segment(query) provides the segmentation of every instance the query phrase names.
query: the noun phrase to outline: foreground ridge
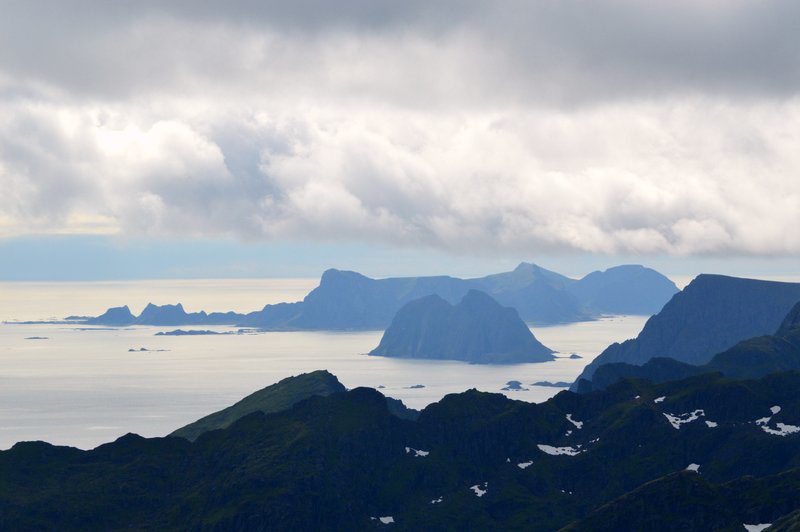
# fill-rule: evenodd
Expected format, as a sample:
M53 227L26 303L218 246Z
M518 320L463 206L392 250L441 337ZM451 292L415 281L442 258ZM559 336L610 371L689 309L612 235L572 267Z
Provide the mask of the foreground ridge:
M385 525L376 518L390 517L395 528L438 530L469 527L538 530L551 530L593 522L606 505L638 500L637 489L650 482L665 494L675 492L674 483L690 482L713 492L740 485L735 506L726 497L706 499L709 525L776 521L800 505L797 466L800 461L800 433L780 429L800 425L800 373L786 372L754 380L733 381L714 373L656 385L641 381L623 381L603 391L580 395L565 390L543 404L530 404L474 390L448 396L424 409L415 421L393 415L385 396L368 387L311 396L279 411L246 413L223 428L200 433L194 442L175 437L145 439L131 434L87 452L30 441L0 453L0 527L19 529L213 528L230 530L275 529L362 529ZM760 487L747 488L748 476L767 484L777 475L770 497L755 496ZM625 506L633 522L646 520L639 505ZM334 378L326 372L313 372L314 378ZM679 500L683 506L695 504L691 498ZM687 475L699 476L708 487Z

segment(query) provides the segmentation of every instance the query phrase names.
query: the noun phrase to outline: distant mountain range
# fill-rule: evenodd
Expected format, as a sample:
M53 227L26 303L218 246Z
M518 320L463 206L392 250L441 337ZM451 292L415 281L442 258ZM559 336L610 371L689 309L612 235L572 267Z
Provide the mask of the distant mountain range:
M554 360L553 351L540 343L520 317L515 309L502 306L486 293L476 290L470 290L457 305L452 305L438 295L431 295L409 302L400 309L385 332L378 346L369 355L404 358L441 359L457 360L481 364L540 362Z
M744 530L743 524L798 522L794 511L800 504L800 373L788 372L748 381L734 381L714 374L661 384L628 380L586 395L563 392L542 404L531 404L473 390L448 396L424 409L415 422L393 415L384 395L367 387L342 392L332 376L316 374L327 382L320 395L302 378L280 386L283 405L271 413L230 410L190 437L144 438L130 434L89 451L34 442L19 443L0 453L0 528L12 530L118 530L122 529L295 530L445 530Z
M661 311L649 319L637 338L612 344L587 366L572 388L577 391L580 379L591 380L596 368L604 364L620 362L640 366L655 357L664 357L694 365L707 364L713 356L732 347L743 340L774 333L792 308L800 299L800 284L757 280L705 274L697 277L682 291L674 295Z
M609 363L598 366L593 375L591 381L583 379L578 382L577 391L584 393L593 390L604 389L624 378L634 378L645 379L657 383L680 379L709 372L718 372L728 377L738 379L748 379L757 378L773 373L791 370L800 371L800 302L792 309L774 334L757 337L740 342L730 349L716 355L706 364L694 365L669 358L659 357L653 358L641 366L627 363Z
M134 316L127 306L109 309L102 315L84 320L87 324L113 326L144 325L176 326L189 325L232 325L270 330L382 330L387 327L398 310L408 302L434 294L455 305L471 289L487 292L503 306L514 307L525 322L536 324L568 323L587 320L606 314L638 314L647 315L657 312L678 290L674 283L654 270L636 265L620 266L592 273L578 281L529 263L522 263L513 271L472 279L462 279L444 276L372 279L355 272L331 269L324 272L319 285L300 302L268 305L261 310L247 314L207 312L187 313L180 304L159 306L149 304L139 316Z

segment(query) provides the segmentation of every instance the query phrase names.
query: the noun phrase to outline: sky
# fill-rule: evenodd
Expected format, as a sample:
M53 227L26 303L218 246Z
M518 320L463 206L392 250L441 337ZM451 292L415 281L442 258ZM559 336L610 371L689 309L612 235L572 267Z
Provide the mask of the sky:
M475 275L508 268L525 259L575 275L622 262L644 263L682 276L709 270L741 275L800 274L800 34L800 4L794 0L394 1L367 0L227 1L0 0L0 280L210 277L315 276L329 266L353 268L376 276L445 273Z

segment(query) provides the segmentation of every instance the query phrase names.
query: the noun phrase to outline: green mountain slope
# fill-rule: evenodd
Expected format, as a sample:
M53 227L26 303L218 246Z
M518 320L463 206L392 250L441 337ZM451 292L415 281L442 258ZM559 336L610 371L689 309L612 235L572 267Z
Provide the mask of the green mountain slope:
M699 464L700 477L712 487L698 486L713 495L717 485L765 479L800 468L800 373L783 373L752 381L735 381L712 374L656 385L641 381L623 381L605 391L581 395L565 391L543 404L531 404L473 390L448 396L423 410L416 422L392 416L384 396L367 387L305 399L286 410L270 414L252 412L224 429L205 432L193 442L175 437L147 439L132 434L88 452L36 442L20 443L0 454L0 529L27 530L147 529L174 530L367 530L386 527L379 517L392 518L392 530L555 530L591 517L594 512L646 484ZM791 512L800 483L790 475L769 490L741 489L737 507L776 519ZM646 522L648 507L632 505L630 522ZM676 501L693 501L680 498L681 488L664 491ZM718 521L699 521L704 526L728 525L721 515Z
M325 396L346 390L334 375L325 370L319 370L310 373L289 377L256 392L248 396L231 406L202 418L175 431L169 435L185 438L193 442L202 433L217 429L225 428L246 415L256 412L269 413L278 412L288 409L298 402L313 396Z

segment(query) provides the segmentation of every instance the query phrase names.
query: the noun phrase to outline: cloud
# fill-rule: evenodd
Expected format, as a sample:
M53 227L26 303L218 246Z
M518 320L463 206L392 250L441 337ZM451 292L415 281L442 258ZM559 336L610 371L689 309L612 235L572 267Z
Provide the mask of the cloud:
M800 254L800 159L796 147L800 141L800 36L792 27L800 6L790 1L665 1L601 0L597 2L337 2L306 2L277 2L77 2L67 11L62 2L4 2L9 16L0 21L0 211L0 235L75 232L116 232L121 234L375 242L439 248L479 254L571 250L605 253L702 253Z

